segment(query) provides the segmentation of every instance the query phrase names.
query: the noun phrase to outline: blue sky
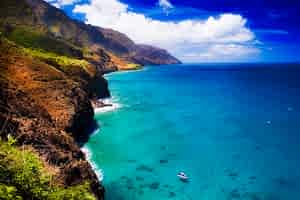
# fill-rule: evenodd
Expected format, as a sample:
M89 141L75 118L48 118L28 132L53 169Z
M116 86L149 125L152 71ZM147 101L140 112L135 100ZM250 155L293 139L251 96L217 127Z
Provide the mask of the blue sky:
M64 0L46 0L55 6L61 8L70 16L86 23L107 28L111 28L127 34L134 42L154 45L166 49L174 55L185 62L300 62L300 23L298 17L300 10L300 1L294 0L274 0L270 1L258 0L247 0L243 1L237 0L191 0L189 1L177 0Z

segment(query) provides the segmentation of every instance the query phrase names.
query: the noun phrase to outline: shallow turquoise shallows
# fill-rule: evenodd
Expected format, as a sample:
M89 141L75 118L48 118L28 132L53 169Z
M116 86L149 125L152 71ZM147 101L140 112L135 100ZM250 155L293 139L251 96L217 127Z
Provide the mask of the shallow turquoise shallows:
M120 108L110 112L96 113L96 119L100 126L99 131L93 135L85 146L91 153L91 159L104 173L104 182L107 200L150 200L179 199L186 200L300 200L300 66L290 65L280 65L210 64L206 65L177 65L154 67L147 67L143 70L134 72L124 72L109 74L107 77L114 102L120 104ZM190 177L189 182L181 182L176 174L183 171Z

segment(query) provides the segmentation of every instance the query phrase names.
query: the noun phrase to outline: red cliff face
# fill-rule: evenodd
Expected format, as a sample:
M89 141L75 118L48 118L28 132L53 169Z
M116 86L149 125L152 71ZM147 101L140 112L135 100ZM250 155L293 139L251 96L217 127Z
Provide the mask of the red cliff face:
M96 74L90 75L83 71L77 74L77 81L73 77L65 73L50 65L23 54L16 46L10 43L5 40L1 39L0 44L0 116L1 138L10 133L15 137L20 145L30 145L39 153L42 159L46 161L55 169L57 182L69 186L79 184L87 181L91 183L91 188L94 193L99 199L103 199L104 190L88 162L87 162L76 141L85 136L85 128L93 125L93 110L90 102L89 97L94 91L89 88L90 81L95 78ZM95 84L102 84L102 78L99 77ZM104 91L97 91L103 94L107 91L106 87Z

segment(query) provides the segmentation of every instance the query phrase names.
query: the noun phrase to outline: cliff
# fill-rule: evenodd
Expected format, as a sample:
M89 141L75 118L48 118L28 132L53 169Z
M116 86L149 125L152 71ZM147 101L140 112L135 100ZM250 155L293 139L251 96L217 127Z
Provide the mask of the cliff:
M91 190L99 199L103 199L104 189L98 181L96 176L81 150L77 142L86 137L85 128L93 126L93 110L89 98L99 92L103 95L107 93L106 82L102 77L75 66L66 73L57 67L48 64L40 60L36 59L15 44L1 37L0 44L0 116L1 138L5 140L7 135L10 134L16 139L19 145L32 147L47 164L53 168L55 172L55 181L65 187L83 184L87 181L91 184ZM103 91L93 91L91 84L103 85ZM77 81L73 76L78 73Z
M116 52L116 55L130 62L137 63L143 65L150 65L171 64L177 64L182 63L178 59L174 57L169 53L166 50L151 46L150 45L136 44L129 38L126 35L114 30L110 29L98 28L98 29L103 35L106 41L105 43L105 48L109 51Z
M72 186L89 185L88 190L98 199L104 199L104 188L98 181L95 173L80 149L80 144L84 143L88 137L89 131L87 129L95 126L93 119L94 115L91 100L95 98L110 97L107 82L102 75L112 71L138 69L140 64L165 64L178 63L179 61L164 50L149 46L136 44L125 35L115 31L92 26L70 19L63 12L41 0L0 0L0 7L0 138L1 146L6 147L5 142L10 134L16 140L17 148L26 147L50 170L58 187L68 188ZM48 199L42 197L38 198L13 181L12 177L6 177L6 157L10 154L0 153L0 169L4 169L4 172L0 170L0 190L4 183L17 190L17 195L25 199ZM65 199L79 199L73 196ZM36 169L31 166L31 174Z

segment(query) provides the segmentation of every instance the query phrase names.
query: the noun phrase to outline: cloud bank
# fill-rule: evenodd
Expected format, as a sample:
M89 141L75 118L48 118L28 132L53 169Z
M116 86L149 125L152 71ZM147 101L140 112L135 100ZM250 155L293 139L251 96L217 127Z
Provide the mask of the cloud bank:
M140 13L137 13L131 10L128 5L117 0L90 0L90 2L82 5L76 5L73 11L75 13L85 14L86 19L86 23L116 30L126 34L137 43L154 45L166 49L174 55L186 62L202 62L206 61L210 62L242 60L254 56L259 53L259 49L254 47L255 36L253 32L246 26L247 20L240 15L234 14L222 14L217 17L212 16L205 20L198 20L166 21L162 21L151 19ZM174 7L168 0L159 0L158 4L167 9Z

